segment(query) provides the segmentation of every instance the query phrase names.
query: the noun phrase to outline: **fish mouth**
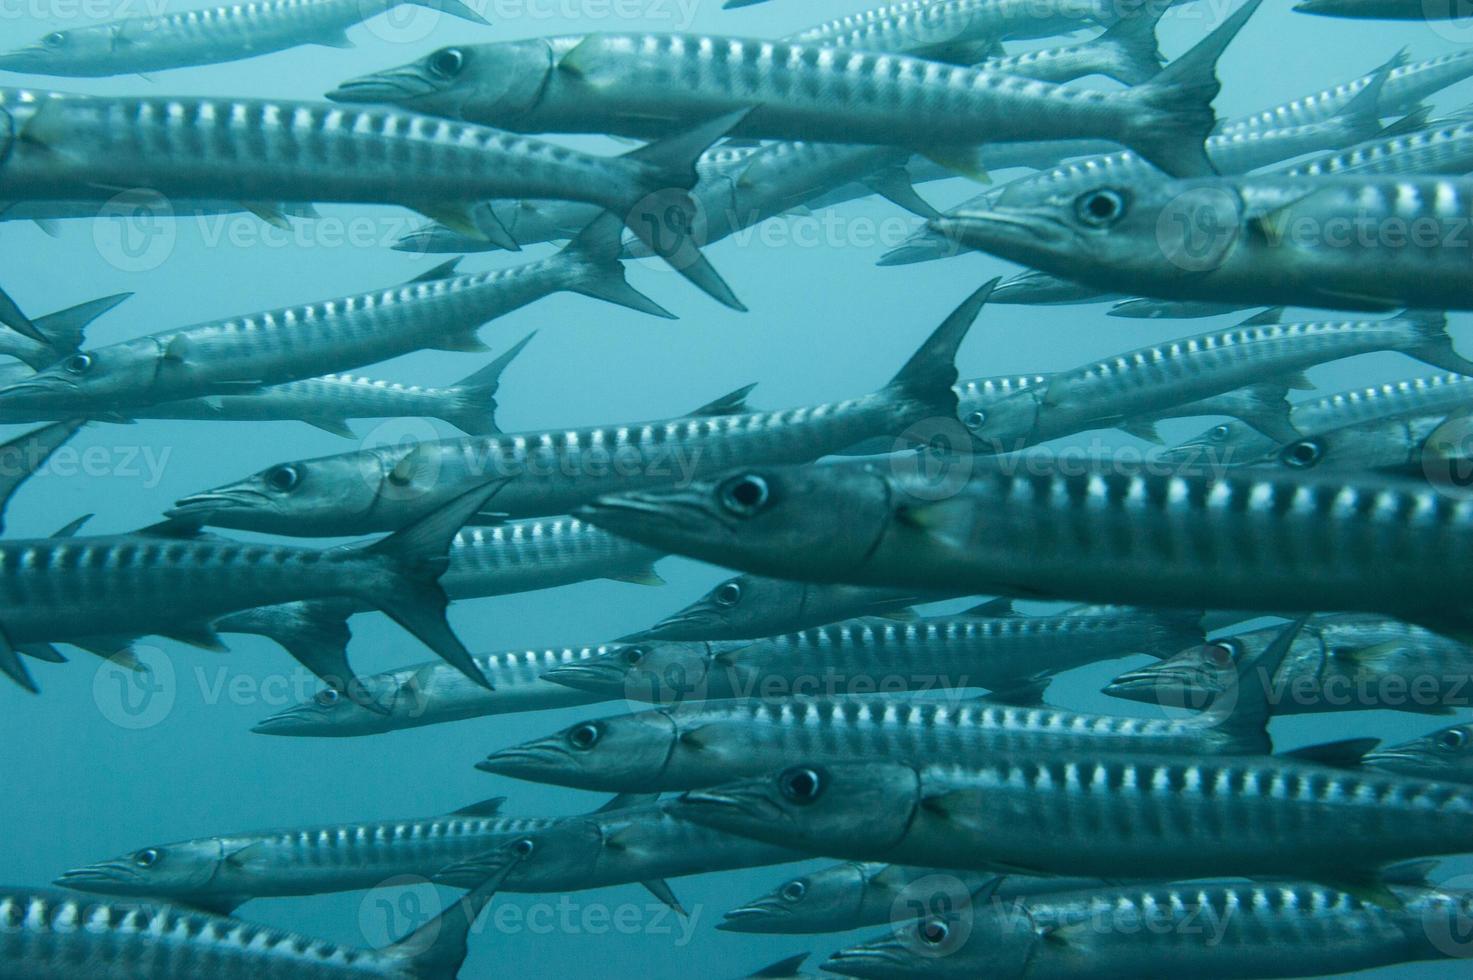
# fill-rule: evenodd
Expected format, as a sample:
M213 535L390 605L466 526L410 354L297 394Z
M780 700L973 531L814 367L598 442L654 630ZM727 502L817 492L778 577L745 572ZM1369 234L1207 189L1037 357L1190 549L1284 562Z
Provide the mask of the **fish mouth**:
M971 211L952 216L946 216L928 221L928 228L971 248L991 252L998 247L1023 244L1033 253L1040 248L1053 248L1071 239L1064 227L1048 216L994 210L990 211Z
M883 943L845 948L831 955L821 966L824 971L857 978L877 978L889 976L894 967L906 961L904 948L895 942L888 941Z
M54 886L83 891L98 891L105 892L117 889L121 885L133 885L141 882L143 878L124 862L113 861L100 863L66 871L53 881Z
M672 810L696 823L706 824L721 830L733 830L740 833L742 828L771 825L787 818L782 808L772 803L762 790L726 789L691 790L679 795L671 805Z
M614 689L622 690L625 677L623 670L611 665L574 664L557 667L540 675L542 679L575 689L597 693L601 693Z
M46 51L37 45L20 49L0 55L0 70L25 73L35 69L44 69L46 62Z
M720 625L720 619L706 610L692 610L671 615L646 629L622 638L622 642L636 642L661 639L696 639L700 636L683 636L686 630L706 630Z
M577 509L574 516L618 535L640 543L652 543L663 548L664 533L689 534L703 532L720 524L701 503L681 499L681 495L668 493L635 493L600 497L592 503Z
M515 746L492 753L474 766L477 770L491 774L524 779L536 782L545 782L562 772L566 754L560 747L533 743L527 745Z
M1196 459L1209 448L1205 445L1185 444L1162 450L1155 454L1155 459L1159 461L1187 463Z
M1373 767L1380 764L1389 763L1421 763L1423 760L1421 755L1411 750L1401 750L1394 748L1390 748L1369 753L1361 757L1360 765Z
M1164 690L1187 692L1206 698L1214 693L1200 685L1200 676L1194 671L1163 668L1157 665L1123 673L1102 688L1102 694L1141 703L1159 704Z
M0 388L0 406L9 403L34 404L63 399L70 400L82 397L82 388L75 383L59 378L48 379L28 379Z
M258 509L269 500L266 494L245 488L232 488L199 493L187 496L176 501L174 507L164 512L167 518L181 520L206 519L225 511Z
M337 103L396 103L435 94L440 89L416 71L398 70L376 73L349 80L326 94L325 99Z
M732 909L724 913L722 921L714 926L719 931L746 933L769 933L782 931L777 928L781 920L784 909L777 899L760 899L750 904Z
M299 704L263 719L252 727L252 733L276 736L331 737L352 737L357 735L382 733L393 730L389 725L376 726L371 723L373 719L383 717L365 710L362 717L354 717L351 724L338 724L325 720L314 704Z

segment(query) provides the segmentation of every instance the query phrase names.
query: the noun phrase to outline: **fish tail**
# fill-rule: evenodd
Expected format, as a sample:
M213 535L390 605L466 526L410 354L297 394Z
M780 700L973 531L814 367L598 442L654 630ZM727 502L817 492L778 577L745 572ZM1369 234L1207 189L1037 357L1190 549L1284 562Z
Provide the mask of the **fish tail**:
M1448 324L1445 312L1437 311L1409 311L1401 314L1399 318L1409 321L1417 333L1423 338L1409 353L1417 359L1435 367L1465 375L1473 375L1473 363L1456 352L1451 337L1446 333Z
M1244 407L1238 417L1255 430L1281 444L1293 443L1303 437L1292 423L1292 405L1287 398L1289 387L1283 383L1265 382L1246 387L1240 393L1244 401Z
M212 625L217 632L240 633L263 636L276 643L326 684L366 709L382 715L387 712L366 694L367 686L354 673L347 657L347 647L352 635L347 620L357 610L350 600L327 599L298 602L241 611L215 621Z
M21 687L32 693L39 693L39 689L28 670L22 661L18 652L4 635L0 635L0 671Z
M648 173L638 200L630 202L623 221L635 235L686 279L728 308L744 312L746 308L701 252L702 224L699 205L689 192L699 180L696 165L701 155L743 121L748 113L744 111L727 114L666 139L633 151L625 157L644 165Z
M444 419L470 435L492 435L502 432L496 420L496 411L499 404L496 397L504 370L536 335L535 330L489 364L452 385L450 403L443 415Z
M469 678L489 690L494 688L451 628L446 617L449 600L438 582L448 566L448 551L456 533L506 484L500 479L493 486L476 488L384 539L363 548L365 555L386 560L389 574L368 579L363 586L366 598Z
M1335 121L1345 129L1344 146L1372 139L1381 133L1382 99L1383 88L1393 70L1406 62L1406 53L1404 49L1375 71L1366 86L1351 99L1335 116Z
M470 6L461 0L405 0L405 2L435 10L451 15L470 22L490 27L490 22Z
M605 212L581 232L564 250L564 255L580 263L578 273L568 288L577 293L664 319L673 319L677 317L629 284L622 260L624 225L613 212Z
M955 363L958 349L999 280L994 278L970 296L933 332L890 382L884 391L902 402L919 404L926 412L933 412L946 418L955 418L958 410L958 401L954 386L959 378Z
M412 933L384 950L385 955L401 960L406 975L417 980L455 980L468 954L469 932L481 913L494 897L502 882L515 866L515 862L505 862L494 869L490 876L481 878L470 893L456 900L440 914Z
M1175 177L1210 176L1217 173L1205 150L1205 141L1217 121L1212 104L1221 87L1216 71L1218 59L1263 0L1249 0L1193 48L1165 68L1149 82L1131 89L1127 96L1144 108L1122 141L1152 164Z
M85 303L33 320L33 326L48 339L48 346L34 352L19 352L15 355L31 368L40 371L82 347L86 328L96 319L132 296L132 292L124 292Z
M1148 82L1163 69L1164 59L1159 48L1156 30L1166 5L1143 5L1140 10L1125 16L1096 39L1091 45L1108 53L1115 64L1107 74L1126 85L1140 85Z

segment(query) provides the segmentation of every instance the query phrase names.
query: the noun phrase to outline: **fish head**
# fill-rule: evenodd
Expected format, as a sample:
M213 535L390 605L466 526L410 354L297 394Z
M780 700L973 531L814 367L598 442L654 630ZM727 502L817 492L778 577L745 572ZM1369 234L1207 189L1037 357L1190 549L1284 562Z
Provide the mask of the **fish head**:
M1192 646L1169 658L1119 675L1104 688L1105 694L1136 702L1202 711L1237 688L1239 664L1261 653L1277 631L1257 631Z
M181 498L165 515L173 519L198 522L214 526L279 534L312 536L354 535L379 528L364 524L370 516L382 514L381 504L391 483L392 469L381 450L367 450L307 460L279 463L239 481Z
M382 706L387 714L369 710L334 688L325 688L309 699L262 720L252 728L253 733L280 736L323 737L352 737L383 733L398 729L401 717L396 700L397 689L386 676L359 678L363 695Z
M1225 466L1238 465L1273 453L1278 445L1274 440L1241 421L1223 421L1207 429L1198 435L1160 453L1157 458L1164 461L1190 466Z
M54 883L59 886L83 891L130 896L146 896L179 900L197 899L217 894L224 879L228 877L231 848L223 838L207 838L197 840L150 846L113 859L66 871Z
M543 674L543 679L584 691L636 701L663 704L680 703L715 696L708 689L707 681L711 666L712 647L704 642L645 640L616 646L595 656L556 668Z
M114 47L114 36L109 30L94 27L50 32L31 45L0 55L0 70L20 73L83 76L94 74L107 74Z
M910 766L895 763L876 762L823 765L801 763L780 771L707 789L687 791L670 805L675 816L731 833L799 850L864 858L887 851L903 840L921 802L920 774Z
M866 890L869 886L871 866L855 862L848 862L821 869L810 874L790 879L759 898L728 911L716 928L721 931L781 934L814 934L848 930L863 909Z
M574 817L558 821L555 825L533 831L501 836L497 846L480 855L445 868L434 875L435 883L456 888L476 888L485 880L503 873L507 888L534 892L558 890L586 880L595 869L602 846L602 838L596 822L586 818Z
M580 722L555 734L493 753L476 766L482 771L561 786L617 793L659 791L679 733L668 712L657 710Z
M888 936L840 950L822 965L825 971L857 978L932 978L939 975L987 977L991 980L1019 980L1027 976L1031 959L1052 929L1037 925L1024 903L1011 908L998 908L988 903L939 911L895 924Z
M1138 291L1149 292L1149 286L1202 276L1222 266L1241 239L1246 215L1243 200L1230 182L1210 180L1165 181L1101 180L1089 185L1021 182L1004 193L991 208L961 208L931 222L932 228L968 246L1041 270L1120 292L1136 284Z
M741 575L723 581L700 599L639 634L639 638L684 639L744 639L772 635L801 615L805 602L807 587L801 583L750 575Z
M129 342L91 351L57 352L59 360L53 365L0 387L0 410L30 410L60 412L103 410L116 413L118 409L148 401L158 379L159 355L153 342Z
M993 453L1006 453L1023 447L1034 430L1041 411L1042 390L1029 388L995 400L962 404L959 413L960 420L971 435L978 450Z
M894 489L880 466L869 464L765 468L733 471L722 477L695 481L682 488L602 497L576 515L611 532L650 546L728 566L795 579L831 580L836 570L860 566L882 538L894 515Z
M343 103L389 103L422 113L490 125L512 126L521 116L535 108L554 69L556 57L552 46L545 39L444 47L413 63L349 80L327 95L328 100Z
M1473 725L1464 724L1448 727L1411 741L1370 752L1362 760L1363 766L1417 778L1459 783L1473 783Z

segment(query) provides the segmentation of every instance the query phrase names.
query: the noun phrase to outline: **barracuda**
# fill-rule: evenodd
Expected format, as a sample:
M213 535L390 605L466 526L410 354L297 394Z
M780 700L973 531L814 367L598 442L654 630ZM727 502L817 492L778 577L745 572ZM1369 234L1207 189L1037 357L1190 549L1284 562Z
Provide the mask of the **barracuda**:
M638 882L679 913L684 911L664 879L712 872L783 864L804 859L801 853L713 830L675 817L670 803L647 802L637 805L611 806L591 815L562 819L554 826L524 834L481 855L445 869L434 877L437 883L466 888L490 876L505 876L504 889L512 892L535 893L578 891Z
M1278 308L1249 319L1232 330L1195 335L1131 351L1049 376L1046 382L988 406L982 423L968 426L981 449L1006 453L1086 430L1116 426L1136 416L1148 416L1231 391L1265 378L1282 378L1295 388L1312 387L1300 372L1328 362L1375 351L1400 351L1438 368L1473 373L1473 364L1454 353L1443 314L1375 321L1343 321L1279 324ZM1291 424L1289 406L1280 399L1276 413L1257 423L1280 442L1299 438Z
M494 504L502 515L521 517L559 514L610 490L677 484L748 459L797 461L815 459L869 438L888 435L901 439L912 425L955 416L955 352L988 296L990 285L975 292L932 335L886 388L863 398L778 412L747 413L744 389L685 418L653 423L417 443L282 464L241 482L185 498L169 514L174 517L216 525L310 536L349 534L369 528L396 528L468 486L505 478Z
M1383 175L1440 175L1464 176L1473 169L1473 122L1452 122L1418 129L1409 133L1388 135L1350 147L1342 152L1311 160L1282 171L1286 176Z
M227 835L149 846L123 856L65 872L55 883L62 887L121 896L163 899L222 914L230 914L242 904L256 898L298 896L371 889L392 878L409 875L426 877L446 866L492 849L509 835L519 835L553 825L554 818L511 817L500 814L501 797L443 816L425 819L393 820L307 827Z
M1124 143L1171 174L1196 175L1213 172L1200 144L1214 124L1210 103L1217 93L1215 61L1258 4L1252 0L1229 17L1211 35L1147 83L1123 93L1074 88L892 54L840 50L819 45L706 36L602 34L443 49L414 64L350 81L328 96L339 101L391 102L421 111L529 132L613 132L635 136L658 133L726 111L747 111L733 135L764 139L807 140L899 146L944 155L977 143L1089 137ZM951 147L936 147L937 133L944 133Z
M1380 103L1384 116L1414 110L1421 101L1449 86L1473 76L1473 51L1459 51L1406 65L1404 54L1398 54L1386 65L1356 79L1297 98L1265 110L1225 121L1219 129L1223 132L1245 129L1274 129L1322 121L1340 112L1387 67L1391 69L1383 87Z
M1126 15L1097 37L1083 43L1039 49L1021 54L990 57L979 66L986 71L1024 76L1050 82L1061 83L1093 75L1109 77L1129 86L1147 83L1162 69L1164 60L1157 44L1156 27L1167 6L1148 5L1135 13Z
M1148 4L1147 9L1104 3L1016 0L906 0L838 18L793 35L792 40L838 47L910 53L928 57L979 60L975 55L1002 39L1030 39L1055 35L1093 24L1112 25L1126 18L1145 17L1156 7Z
M1473 788L1323 767L1275 757L1192 760L1175 757L1052 752L1001 757L974 765L909 766L886 762L797 765L778 773L685 794L671 805L673 814L703 825L834 858L965 869L1116 878L1136 877L1144 869L1169 880L1224 876L1265 876L1343 881L1373 877L1376 869L1403 859L1473 851Z
M924 595L908 591L794 582L743 574L723 581L695 602L648 628L626 638L630 642L654 640L731 640L756 639L862 616L910 617L909 606L945 597Z
M454 980L467 954L467 939L473 922L490 901L499 883L494 877L399 942L377 950L348 947L263 926L166 905L81 898L58 891L9 889L0 894L0 957L9 975L30 980L72 980L81 975L93 980L195 980L202 975L225 980L258 980L289 977L295 980L370 980Z
M1345 426L1405 417L1449 414L1473 401L1473 379L1461 374L1438 374L1341 392L1294 404L1290 417L1291 424L1303 436L1310 437ZM1230 465L1261 457L1277 448L1271 438L1239 423L1223 423L1165 452L1162 459L1189 465L1203 464Z
M212 8L123 19L51 33L32 46L0 56L0 70L55 76L94 77L150 72L238 60L309 44L352 48L346 29L409 2L484 25L488 22L460 0L263 0Z
M121 293L71 307L29 322L44 340L37 341L16 330L0 330L0 353L14 358L35 370L41 370L71 354L81 346L86 328L95 320L131 297L133 293ZM0 308L0 322L4 322L3 308Z
M0 541L0 668L32 692L36 686L15 655L15 647L34 642L89 640L157 634L216 648L221 646L211 623L226 613L306 599L350 598L383 611L477 683L487 683L444 618L447 599L437 580L445 569L447 549L457 529L495 492L484 488L470 491L391 536L370 545L322 551L226 540L167 525L146 532L111 536Z
M422 349L484 351L476 333L485 323L560 291L578 292L661 317L672 315L628 286L616 256L620 248L618 221L609 216L557 257L509 269L456 277L450 262L398 288L199 324L81 352L0 391L0 412L126 413L165 404L164 417L202 414L210 405L167 406L178 401L211 396L243 396L216 408L252 419L273 406L300 405L304 397L339 396L316 404L326 420L341 422L347 410L332 415L342 397L365 401L361 386L317 383L264 393L259 389L377 362ZM501 372L530 336L468 381L494 392ZM403 396L390 399L390 409L404 404ZM383 404L381 392L368 401Z
M932 221L932 228L969 246L1090 285L1160 298L1258 305L1292 305L1354 310L1417 309L1458 310L1473 308L1473 290L1465 273L1469 259L1473 178L1341 176L1316 178L1265 176L1184 181L1117 180L1081 189L1033 189L987 211L975 210Z
M612 211L688 279L727 306L740 309L740 303L687 238L672 244L659 230L674 212L688 222L695 208L687 192L696 182L695 160L739 121L740 114L701 120L689 130L617 158L597 157L500 131L376 108L359 109L290 101L88 97L9 89L0 94L0 114L15 136L0 167L6 199L108 201L122 188L150 190L170 201L232 197L239 200L404 205L466 229L474 229L467 212L475 203L494 198L546 198L587 202ZM508 248L518 247L504 229L481 229Z
M44 346L50 344L45 334L41 333L10 296L0 289L0 323L32 342ZM1 145L8 151L8 137L7 142Z
M1459 635L1473 627L1463 610L1473 575L1466 557L1473 545L1473 502L1418 481L1241 470L1163 472L1155 466L1031 457L1021 460L938 462L933 473L917 472L915 460L744 470L682 489L602 498L579 516L638 542L745 571L797 579L920 589L947 587L988 594L1194 609L1374 611Z
M299 420L345 438L357 438L347 423L351 419L439 418L472 435L488 435L499 431L495 418L500 375L506 364L498 361L446 387L432 387L400 384L383 380L336 374L266 387L247 394L215 396L176 402L165 402L137 410L144 417L224 421L264 421ZM4 389L0 387L0 414L3 414Z
M597 205L551 200L503 200L479 204L469 211L469 227L458 230L439 224L428 224L406 234L392 246L393 250L419 254L461 254L505 249L505 243L489 239L483 229L500 227L505 229L510 240L519 247L543 243L568 241L575 237L602 213Z
M1163 754L1265 754L1272 749L1265 727L1268 714L1267 691L1252 663L1244 663L1232 697L1189 719L1146 719L1076 713L983 701L929 700L890 696L787 698L759 701L724 701L666 708L579 723L557 734L492 754L477 767L486 772L576 788L622 792L664 792L708 786L744 776L773 771L795 758L816 763L868 759L924 765L941 758L961 763L1015 753L1136 751ZM1258 660L1270 678L1291 644L1297 628L1289 626Z
M900 928L894 934L839 951L822 965L826 971L853 977L892 980L988 977L993 980L1055 980L1156 975L1158 971L1210 980L1321 976L1458 956L1457 924L1467 915L1468 897L1459 890L1435 888L1425 883L1423 863L1388 870L1393 882L1381 902L1305 881L1276 884L1216 883L1100 887L1061 895L1026 896L1006 904L977 904L946 917L929 917Z
M1378 749L1365 755L1361 761L1366 768L1418 778L1473 785L1473 727L1467 724L1448 727L1411 741Z
M1141 652L1163 658L1202 638L1198 614L1172 614L1120 609L1033 617L1010 616L1010 603L989 603L959 617L937 617L906 624L874 619L857 619L809 630L774 636L743 646L729 644L713 649L670 647L662 649L625 648L548 672L548 680L611 697L670 703L727 698L766 698L813 694L843 695L910 690L953 692L967 687L1013 692L1075 667Z
M1473 648L1418 627L1380 616L1350 614L1314 617L1300 635L1279 670L1264 679L1274 716L1380 709L1442 714L1473 705ZM1239 663L1257 657L1278 634L1278 628L1253 630L1190 647L1169 659L1124 673L1104 688L1105 694L1143 703L1198 707L1214 702L1236 683Z
M1468 463L1467 426L1462 415L1439 414L1365 422L1326 431L1287 443L1257 459L1246 461L1249 466L1280 466L1298 471L1387 472L1416 477L1430 472L1432 467L1460 470Z
M603 695L587 693L542 679L546 672L623 648L618 644L598 646L517 651L475 657L476 664L495 686L493 692L474 684L458 672L434 661L360 679L359 686L364 695L355 701L330 687L310 699L263 720L252 729L257 734L329 738L374 735L500 714L578 707L606 700ZM681 642L672 645L706 647ZM668 644L655 643L656 650Z

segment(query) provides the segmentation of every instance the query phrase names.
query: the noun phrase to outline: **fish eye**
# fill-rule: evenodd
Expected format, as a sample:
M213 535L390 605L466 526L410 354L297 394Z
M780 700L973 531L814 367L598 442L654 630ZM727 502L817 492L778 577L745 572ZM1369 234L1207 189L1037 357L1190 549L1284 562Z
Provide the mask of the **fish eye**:
M53 48L58 48L66 45L67 37L63 32L54 32L45 36L42 42L46 47Z
M68 373L75 375L82 375L88 372L94 364L94 360L91 355L84 353L76 353L62 362L63 369Z
M465 59L462 50L455 48L446 48L432 55L429 60L428 66L431 73L441 78L450 79L458 75L463 68Z
M1238 654L1235 644L1226 641L1208 644L1204 648L1204 655L1209 664L1215 667L1222 668L1231 667L1236 662Z
M720 499L726 510L738 516L752 516L759 512L770 500L770 490L766 480L754 473L729 480L720 490Z
M593 723L586 723L574 727L568 733L567 738L572 747L581 751L591 750L599 741L602 733L600 725Z
M1323 456L1323 445L1317 440L1307 439L1291 444L1281 452L1281 457L1285 465L1293 468L1302 469L1310 468L1320 461Z
M987 419L986 413L982 411L974 411L966 416L963 421L965 426L969 429L974 430L981 428L985 423Z
M1230 434L1230 429L1228 425L1224 424L1220 424L1210 429L1209 437L1215 441L1222 441L1227 439Z
M1454 728L1438 734L1435 739L1435 743L1438 749L1447 752L1455 752L1460 750L1468 744L1468 735L1465 730Z
M945 942L951 930L944 920L937 918L930 918L917 926L917 936L927 945L936 946Z
M139 851L134 855L133 862L138 866L144 868L150 868L157 864L163 855L162 851L156 848L150 848Z
M732 580L718 587L713 594L714 601L719 605L726 607L733 607L742 599L742 589L739 583Z
M802 879L789 882L780 889L779 895L784 901L795 903L802 900L806 894L807 888L806 884Z
M336 705L340 701L341 697L340 692L332 688L326 688L316 694L314 699L317 704L324 707L331 707Z
M1118 192L1107 188L1082 194L1076 201L1075 207L1077 216L1083 223L1097 227L1103 227L1113 223L1123 216L1126 205L1125 198Z
M629 647L622 651L621 658L626 665L631 666L636 666L645 659L647 652L644 648L638 647Z
M511 847L514 854L521 858L525 858L531 856L536 849L535 841L527 838L523 838L515 842Z
M300 481L300 471L296 466L287 464L271 468L264 475L264 480L269 489L283 493L288 492L295 488Z
M783 796L791 802L805 805L816 801L823 792L823 779L817 771L807 768L795 768L785 771L779 778L779 787Z

